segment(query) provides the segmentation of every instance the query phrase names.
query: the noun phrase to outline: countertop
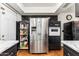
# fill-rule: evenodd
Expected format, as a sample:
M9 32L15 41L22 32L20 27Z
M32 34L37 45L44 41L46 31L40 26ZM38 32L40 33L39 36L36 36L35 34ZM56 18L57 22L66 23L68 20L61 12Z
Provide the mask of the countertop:
M19 42L20 41L13 40L15 41L12 41L8 40L10 41L5 41L1 40L0 43L0 54L11 47Z
M76 51L79 52L79 41L62 41L60 42L66 45Z

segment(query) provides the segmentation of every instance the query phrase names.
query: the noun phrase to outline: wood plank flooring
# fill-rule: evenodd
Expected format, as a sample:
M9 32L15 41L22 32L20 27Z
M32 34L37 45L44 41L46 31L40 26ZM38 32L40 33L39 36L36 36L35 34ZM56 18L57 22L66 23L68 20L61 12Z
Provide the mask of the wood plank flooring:
M18 56L63 56L64 55L63 50L63 49L59 50L50 50L48 53L44 54L33 54L28 52L28 50L18 50L17 55Z

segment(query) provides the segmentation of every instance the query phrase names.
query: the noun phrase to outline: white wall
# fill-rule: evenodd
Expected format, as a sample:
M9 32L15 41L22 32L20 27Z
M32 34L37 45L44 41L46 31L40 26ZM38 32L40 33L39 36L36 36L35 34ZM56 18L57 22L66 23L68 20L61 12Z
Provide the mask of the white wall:
M0 22L1 20L0 25L1 25L0 28L1 32L0 30L0 37L1 39L10 40L16 40L16 21L20 21L21 19L21 15L14 12L13 11L2 4L0 4L0 6L4 8L5 10L0 9L1 10L1 14L0 12L1 16L0 19L1 17ZM5 14L2 14L2 12L5 12ZM2 35L4 35L4 38L2 38Z
M73 21L77 20L75 18L75 4L70 4L67 8L63 9L65 10L61 12L58 16L58 21L61 21L61 41L63 41L63 31L62 33L63 28L63 24L67 22ZM66 15L67 15L70 14L72 15L72 20L68 21L70 20L66 20Z

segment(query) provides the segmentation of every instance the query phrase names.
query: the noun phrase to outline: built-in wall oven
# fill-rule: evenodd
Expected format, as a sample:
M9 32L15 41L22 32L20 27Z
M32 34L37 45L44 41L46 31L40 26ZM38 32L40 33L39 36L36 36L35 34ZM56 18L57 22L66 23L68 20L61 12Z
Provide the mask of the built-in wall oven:
M61 39L61 33L59 32L61 32L60 28L61 30L60 23L59 21L50 21L49 19L49 25L48 29L49 33L48 38L49 45L49 49L60 49L61 47L61 42L60 37Z

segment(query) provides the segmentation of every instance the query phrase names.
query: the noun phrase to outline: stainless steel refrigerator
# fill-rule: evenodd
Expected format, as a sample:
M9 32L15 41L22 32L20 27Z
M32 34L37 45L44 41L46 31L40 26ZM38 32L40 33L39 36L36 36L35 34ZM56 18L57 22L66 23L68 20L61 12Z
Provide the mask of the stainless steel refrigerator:
M42 17L38 18L40 17L32 18L31 16L30 21L30 53L47 53L48 51L48 19L50 18L44 18Z

